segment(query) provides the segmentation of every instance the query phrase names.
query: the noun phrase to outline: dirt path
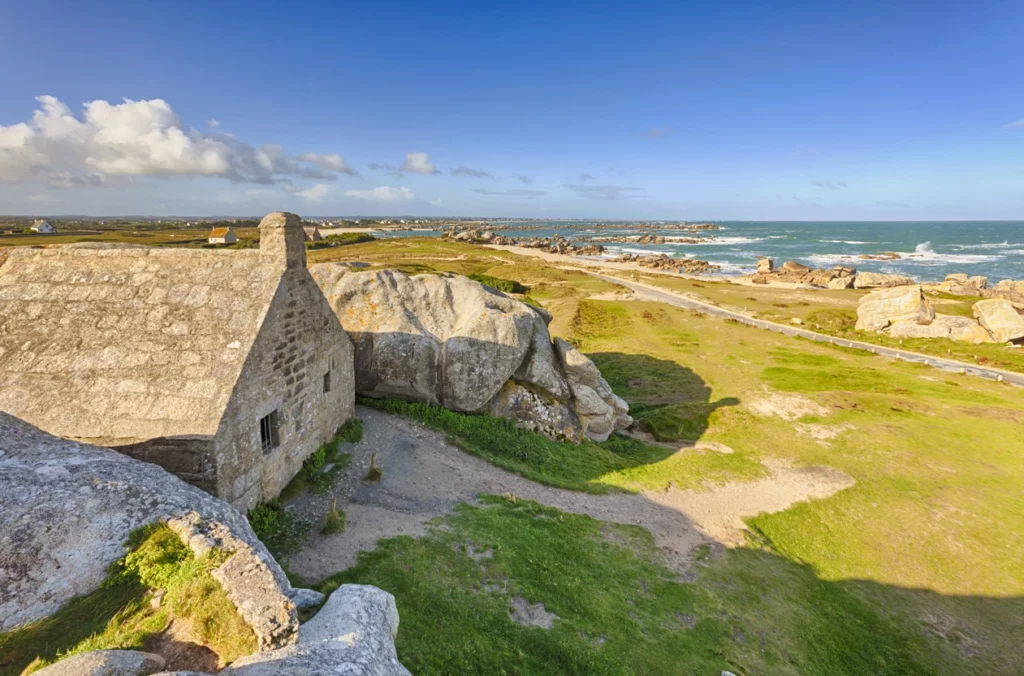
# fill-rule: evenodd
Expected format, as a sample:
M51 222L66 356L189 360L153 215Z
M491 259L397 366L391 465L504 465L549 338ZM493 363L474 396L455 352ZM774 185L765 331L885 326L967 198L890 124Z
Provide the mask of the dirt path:
M354 565L358 552L373 549L378 539L400 535L420 536L426 533L428 522L449 512L459 502L473 502L479 493L512 494L566 511L624 524L638 524L649 529L671 568L683 573L688 567L692 550L707 541L733 545L742 541L743 518L765 512L781 511L802 500L826 497L855 483L841 471L827 468L792 468L779 462L765 463L772 475L756 482L728 485L701 492L675 489L629 494L593 495L543 486L496 467L447 443L443 434L425 428L409 420L359 406L357 413L364 421L364 439L352 449L353 461L337 488L338 506L347 510L347 530L342 534L314 537L303 550L288 559L291 570L314 581ZM295 508L305 517L325 512L329 496L306 496L296 501ZM362 482L374 452L384 475L379 483Z

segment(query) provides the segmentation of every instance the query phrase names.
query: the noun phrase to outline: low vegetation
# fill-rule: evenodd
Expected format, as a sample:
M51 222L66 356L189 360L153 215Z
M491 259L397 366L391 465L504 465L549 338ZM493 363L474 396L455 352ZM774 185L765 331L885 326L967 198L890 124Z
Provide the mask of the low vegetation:
M481 273L470 274L470 278L504 293L525 294L530 291L525 285L513 280L504 279Z
M320 590L328 593L345 583L373 584L394 593L403 618L396 642L401 660L413 673L632 674L719 673L726 669L738 674L924 674L937 672L937 663L920 634L892 620L857 594L858 583L824 583L808 565L787 561L764 548L749 547L714 555L705 549L692 580L684 582L663 565L648 532L640 527L605 523L508 496L482 496L483 508L463 505L425 538L398 537L380 542L375 551L361 555L356 566L321 583ZM556 615L549 629L522 626L512 618L511 603L518 598Z
M870 353L797 339L657 303L614 300L615 285L502 252L453 243L411 240L363 245L355 259L518 280L555 316L550 329L586 352L660 445L618 439L611 444L560 445L501 421L399 402L363 402L412 417L447 434L465 450L538 482L597 493L618 488L696 488L763 477L767 460L803 467L828 466L852 476L857 484L830 497L746 520L751 538L739 547L700 551L685 582L663 570L646 531L604 524L524 502L488 497L484 509L465 506L424 539L391 538L324 586L356 581L377 584L396 595L402 615L399 657L416 673L651 673L1007 674L1024 672L1024 551L1019 438L1024 425L1024 392L1011 386L879 357ZM702 285L684 289L724 305L760 304L758 311L841 330L861 291L822 292ZM510 601L516 595L559 616L550 629L523 628L510 619ZM927 350L905 340L904 347L947 357L956 344L935 340ZM966 347L983 359L986 347L1008 359L1020 353L1001 346ZM713 443L733 453L702 452L685 446L694 441Z
M325 493L331 489L338 477L348 466L351 461L351 455L339 452L340 444L345 443L355 443L362 439L362 421L357 418L351 418L339 429L331 440L322 445L305 460L299 472L283 489L280 496L281 500L287 502L305 491L320 494Z
M13 676L30 673L63 657L98 649L147 649L175 621L185 621L190 628L192 642L214 651L223 665L257 650L256 638L209 571L222 561L217 550L197 560L174 532L161 523L135 530L127 544L129 552L111 567L107 578L96 591L72 600L50 617L0 636L0 676Z
M376 239L372 234L364 232L354 233L349 232L329 235L317 241L308 241L305 245L308 250L326 249L335 247L375 241Z
M284 558L299 548L309 531L309 525L300 519L282 503L282 499L278 498L259 503L249 511L247 515L249 522L255 533L276 558Z
M345 512L337 509L336 499L332 498L330 506L324 523L321 529L321 534L326 535L341 533L345 531L346 525L346 519Z

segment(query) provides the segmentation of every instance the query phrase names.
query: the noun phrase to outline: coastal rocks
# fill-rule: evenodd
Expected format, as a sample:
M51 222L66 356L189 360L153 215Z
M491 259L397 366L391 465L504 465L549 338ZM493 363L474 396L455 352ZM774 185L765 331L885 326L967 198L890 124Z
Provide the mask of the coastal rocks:
M860 289L873 288L890 288L904 286L915 285L914 279L900 275L869 272L858 272L854 284L854 288Z
M970 277L962 273L955 273L946 276L945 280L939 284L927 285L925 289L929 292L947 293L951 295L966 296L977 296L982 295L987 286L988 278L983 276L974 276Z
M613 394L594 364L578 351L551 340L547 327L551 315L467 278L450 274L409 276L391 269L357 272L331 264L318 264L309 269L355 345L356 390L370 397L393 397L430 403L465 412L491 412L556 438L603 440L631 423L625 403Z
M1002 298L981 300L973 305L973 313L983 327L989 331L996 342L1005 342L1018 341L1024 338L1024 319L1019 315L1010 301Z
M795 261L786 261L780 268L775 269L771 259L763 258L758 261L758 272L747 277L751 282L757 284L769 284L780 283L797 284L825 288L848 288L852 285L856 273L856 269L845 266L836 266L830 269L814 269Z
M670 257L665 254L644 255L633 253L625 253L611 261L617 263L630 263L657 270L665 270L682 274L704 274L721 271L720 266L706 261L691 259L679 259Z
M283 571L251 529L246 518L228 504L170 474L161 468L109 450L54 437L12 416L0 412L0 632L49 615L72 598L95 590L105 578L108 566L125 554L124 542L135 528L161 520L173 519L195 512L228 530L234 540L244 546L264 572L265 585L273 585L284 598L293 591ZM281 642L287 642L287 630L275 632ZM293 608L287 623L297 627Z
M986 297L1004 298L1010 301L1020 309L1024 309L1024 280L1002 280L990 289L986 289L983 293Z
M363 676L409 676L409 672L399 662L394 642L399 626L399 618L393 595L374 587L365 585L345 584L331 594L323 608L308 622L300 627L297 644L276 650L243 657L221 672L221 676L310 676L314 674L349 674Z
M165 658L155 654L131 650L98 650L70 656L42 669L32 672L37 676L147 676L162 671L165 666Z
M888 331L889 335L894 338L941 338L974 344L988 343L992 342L992 338L987 330L975 320L968 317L952 316L937 314L934 320L929 324L921 324L911 321L900 321L892 324Z
M880 260L884 261L901 260L902 256L895 252L885 252L880 254L862 254L857 258L864 260Z
M863 297L858 304L856 330L878 331L898 322L908 322L920 324L929 324L935 317L935 313L925 298L919 285L876 290Z

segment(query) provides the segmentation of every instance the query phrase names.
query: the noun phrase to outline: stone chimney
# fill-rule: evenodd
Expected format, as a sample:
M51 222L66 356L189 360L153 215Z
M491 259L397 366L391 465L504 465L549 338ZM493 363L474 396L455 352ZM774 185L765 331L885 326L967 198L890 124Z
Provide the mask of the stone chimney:
M265 216L260 223L260 255L262 260L267 263L282 266L288 269L297 268L304 268L306 264L305 238L300 217L294 214L285 212L273 212Z

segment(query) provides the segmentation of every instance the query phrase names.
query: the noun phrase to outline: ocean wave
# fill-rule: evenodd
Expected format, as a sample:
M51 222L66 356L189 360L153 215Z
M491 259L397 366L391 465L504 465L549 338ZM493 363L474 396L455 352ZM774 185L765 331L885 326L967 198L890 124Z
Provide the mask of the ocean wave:
M825 243L836 243L852 245L858 245L871 244L874 242L851 240L819 240L820 242Z
M989 249L1007 249L1013 247L1019 247L1024 246L1024 243L1009 243L1008 240L1001 243L985 243L966 245L955 245L957 249L965 250L982 249L980 250Z
M737 236L733 237L715 237L705 238L698 242L682 242L689 246L696 246L729 245L744 244L764 241L764 238L759 238ZM665 237L665 241L679 241L691 238L677 237Z
M1005 259L1005 254L960 254L940 253L933 250L930 242L925 242L917 245L913 252L896 252L901 258L894 260L886 260L885 264L898 267L902 264L933 266L952 264L969 265L997 262ZM872 259L861 259L859 254L820 253L805 257L810 261L816 264L855 263L870 263Z

